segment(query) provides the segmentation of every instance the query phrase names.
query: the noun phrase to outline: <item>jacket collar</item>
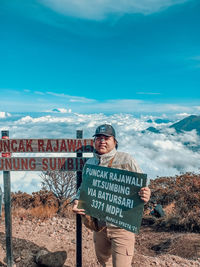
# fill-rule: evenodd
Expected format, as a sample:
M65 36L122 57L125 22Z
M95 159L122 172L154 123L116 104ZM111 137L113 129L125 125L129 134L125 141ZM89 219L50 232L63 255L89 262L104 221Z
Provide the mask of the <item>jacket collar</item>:
M109 160L114 157L117 151L115 147L114 149L109 152L110 153L102 154L103 155L97 154L98 153L94 152L94 157L99 160L106 160L104 161Z

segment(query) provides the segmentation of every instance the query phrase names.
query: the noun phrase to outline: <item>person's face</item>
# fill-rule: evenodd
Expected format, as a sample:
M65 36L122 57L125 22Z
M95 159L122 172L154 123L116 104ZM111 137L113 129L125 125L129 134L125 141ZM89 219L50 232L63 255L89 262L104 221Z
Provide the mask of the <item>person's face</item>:
M116 141L113 136L108 136L100 135L95 137L95 148L99 155L100 154L104 154L108 153L115 148L116 144Z

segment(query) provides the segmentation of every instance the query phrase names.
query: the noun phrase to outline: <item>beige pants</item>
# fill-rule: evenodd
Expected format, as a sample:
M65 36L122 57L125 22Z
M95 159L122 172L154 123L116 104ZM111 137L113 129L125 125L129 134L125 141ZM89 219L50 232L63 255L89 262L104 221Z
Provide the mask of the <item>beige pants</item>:
M104 267L130 267L132 261L134 250L135 238L135 234L126 230L120 228L110 227L106 227L103 231L99 232L94 232L94 241L97 258L100 264Z

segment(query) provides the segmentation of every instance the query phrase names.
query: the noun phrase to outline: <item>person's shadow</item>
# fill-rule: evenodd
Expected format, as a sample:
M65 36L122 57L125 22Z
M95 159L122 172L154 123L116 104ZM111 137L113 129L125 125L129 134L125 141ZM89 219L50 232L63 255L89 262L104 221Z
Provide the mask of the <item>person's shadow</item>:
M13 237L12 239L13 255L13 260L17 261L16 264L17 267L38 267L38 266L35 261L35 257L38 251L43 250L49 251L46 248L42 247L40 247L34 243L30 241L23 239ZM0 245L4 250L6 255L6 238L4 233L0 232ZM4 262L0 261L0 266L6 267L7 265L5 264L6 260L6 256L4 259ZM64 265L64 267L67 267L67 265Z

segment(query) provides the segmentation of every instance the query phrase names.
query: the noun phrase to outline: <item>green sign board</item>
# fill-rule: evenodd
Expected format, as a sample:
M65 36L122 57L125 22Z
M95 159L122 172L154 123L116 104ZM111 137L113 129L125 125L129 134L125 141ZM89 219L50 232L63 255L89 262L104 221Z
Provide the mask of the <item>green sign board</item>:
M79 204L79 208L85 209L86 213L94 217L135 233L138 233L140 228L142 218L144 203L138 194L141 188L146 186L147 182L147 176L148 175L124 170L86 164L83 171L83 176L80 193Z

